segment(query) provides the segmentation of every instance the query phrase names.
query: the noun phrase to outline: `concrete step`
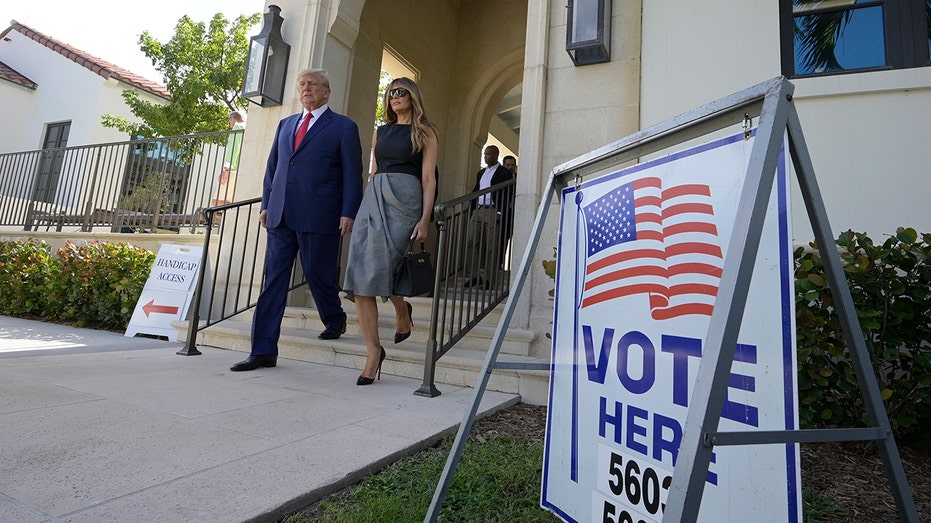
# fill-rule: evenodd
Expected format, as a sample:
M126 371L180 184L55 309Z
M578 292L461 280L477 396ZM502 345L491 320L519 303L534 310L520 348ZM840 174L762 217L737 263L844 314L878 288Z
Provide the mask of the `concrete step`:
M494 309L462 339L457 342L456 348L485 351L489 348L501 316L502 306ZM429 325L432 303L431 298L406 298L412 305L414 327L411 335L404 343L425 346L429 335ZM287 307L282 322L282 328L305 330L313 337L325 328L315 309L303 307ZM525 356L529 355L530 344L538 334L529 330L509 328L502 344L500 353ZM396 327L394 308L391 303L382 303L378 299L379 317L379 338L389 343L393 341ZM361 331L355 311L355 305L343 299L343 307L347 314L347 335L355 335L361 337ZM235 317L238 321L251 322L254 308Z
M339 340L321 340L317 336L323 327L314 309L289 307L286 311L279 343L279 357L351 368L362 370L366 357L366 349L354 312L354 306L350 304L345 308L347 312L347 332ZM430 298L410 298L414 311L414 328L411 337L396 346L393 341L395 327L394 310L391 304L379 304L379 334L387 354L383 367L383 374L415 378L423 378L426 343L429 333ZM462 386L474 386L483 367L497 324L486 318L438 361L435 370L436 387L442 392L443 384ZM497 369L492 372L488 385L488 390L519 394L524 402L532 404L546 404L548 397L548 371ZM211 346L248 353L250 349L251 314L242 314L201 331L198 336L198 345ZM537 334L521 329L508 329L497 361L539 363L540 359L528 356L529 344ZM187 339L187 322L178 322L174 325L179 331L179 339Z

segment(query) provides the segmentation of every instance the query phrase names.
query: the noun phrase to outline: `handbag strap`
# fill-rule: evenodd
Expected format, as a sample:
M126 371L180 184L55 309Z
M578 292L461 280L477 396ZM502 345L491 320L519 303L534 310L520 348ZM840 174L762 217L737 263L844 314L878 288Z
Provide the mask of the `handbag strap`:
M406 254L413 254L413 250L416 240L415 238L411 238L408 246L406 252ZM423 241L420 242L421 252L425 251L425 246Z

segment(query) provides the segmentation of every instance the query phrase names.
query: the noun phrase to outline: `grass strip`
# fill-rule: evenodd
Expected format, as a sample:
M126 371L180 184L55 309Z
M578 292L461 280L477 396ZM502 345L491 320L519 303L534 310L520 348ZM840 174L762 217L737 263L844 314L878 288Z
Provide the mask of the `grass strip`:
M560 520L539 506L543 443L505 436L495 436L480 443L473 439L467 442L438 519L444 522L496 522L551 523ZM311 508L283 519L284 523L332 522L347 523L382 521L421 523L424 519L453 441L453 437L446 437L439 445L403 459L347 490L330 496Z

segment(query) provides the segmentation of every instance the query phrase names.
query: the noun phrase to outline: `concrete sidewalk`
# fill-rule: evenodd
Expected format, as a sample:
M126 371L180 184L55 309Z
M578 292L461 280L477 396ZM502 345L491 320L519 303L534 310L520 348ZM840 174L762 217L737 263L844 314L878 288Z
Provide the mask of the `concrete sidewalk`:
M420 381L382 374L382 380L364 388L355 385L358 370L280 359L276 368L231 374L229 366L245 357L243 353L202 347L203 356L176 356L182 344L30 321L0 316L0 522L88 522L275 521L401 457L435 442L441 435L453 432L470 406L473 390L445 385L441 396L430 399L412 395ZM518 396L486 391L480 412L490 412L517 402Z

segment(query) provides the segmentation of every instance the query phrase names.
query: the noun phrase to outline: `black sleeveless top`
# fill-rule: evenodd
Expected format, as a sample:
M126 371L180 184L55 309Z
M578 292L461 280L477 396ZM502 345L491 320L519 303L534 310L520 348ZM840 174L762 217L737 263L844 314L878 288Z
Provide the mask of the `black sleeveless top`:
M423 151L413 153L411 141L411 126L407 124L387 124L378 128L375 150L375 159L377 166L376 173L392 172L409 174L420 179L422 175Z

